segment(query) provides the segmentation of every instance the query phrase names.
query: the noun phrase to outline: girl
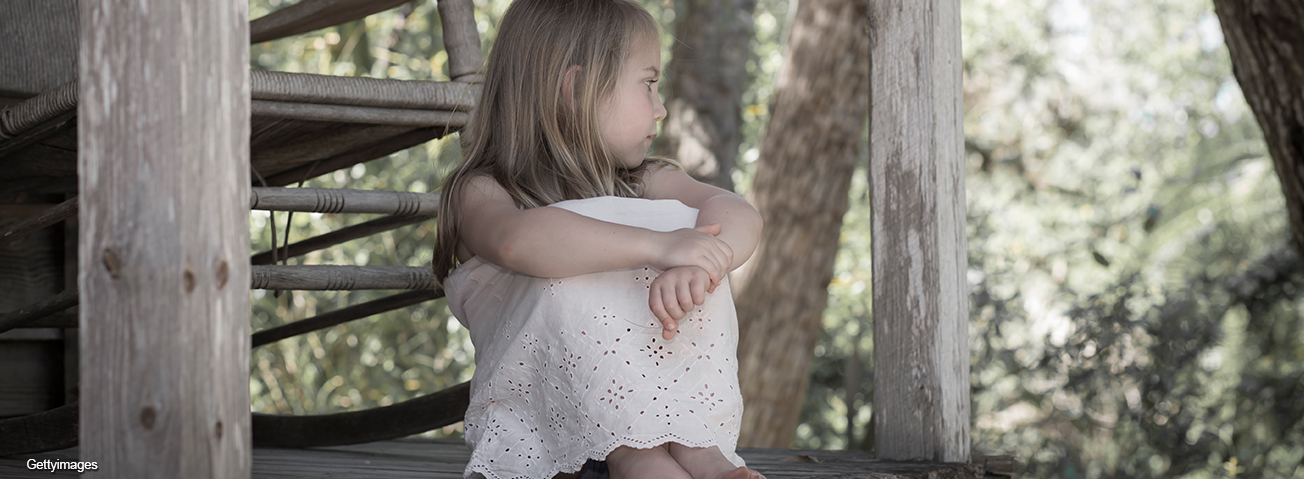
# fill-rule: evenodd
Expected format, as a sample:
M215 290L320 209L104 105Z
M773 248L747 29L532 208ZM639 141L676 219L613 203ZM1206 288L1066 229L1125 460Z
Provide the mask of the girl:
M589 459L606 460L613 478L760 479L734 452L742 409L736 374L737 322L726 275L752 255L762 225L755 208L733 193L694 181L669 160L644 158L665 111L655 88L661 64L657 25L643 8L629 0L516 0L505 14L489 60L479 105L463 138L466 159L445 179L434 265L454 315L470 330L477 362L464 429L472 454L466 477L541 478L578 471Z

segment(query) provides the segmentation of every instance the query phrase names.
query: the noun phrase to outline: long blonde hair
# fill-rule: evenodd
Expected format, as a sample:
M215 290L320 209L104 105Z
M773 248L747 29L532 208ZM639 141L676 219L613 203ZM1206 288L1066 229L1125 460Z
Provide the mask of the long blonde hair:
M599 102L612 95L617 80L635 41L658 38L658 25L643 7L629 0L515 0L505 13L489 57L480 99L467 128L460 134L465 159L444 179L433 262L434 272L440 285L457 264L456 249L459 238L458 197L468 179L486 174L504 188L519 208L530 209L566 200L605 196L642 197L641 175L650 168L667 165L679 168L676 162L659 158L646 159L638 168L626 169L600 136ZM572 76L572 99L563 98L563 80L572 66L579 66Z

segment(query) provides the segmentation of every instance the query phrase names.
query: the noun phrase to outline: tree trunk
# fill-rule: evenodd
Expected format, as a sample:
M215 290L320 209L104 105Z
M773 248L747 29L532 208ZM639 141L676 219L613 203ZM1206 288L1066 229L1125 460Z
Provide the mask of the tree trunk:
M1289 211L1292 235L1296 250L1304 255L1304 87L1304 29L1304 4L1296 0L1214 0L1215 10L1220 20L1237 80L1262 130L1280 180Z
M849 188L860 145L860 135L869 115L869 0L830 0L798 3L786 53L750 199L762 215L766 225L758 249L749 262L734 274L740 327L739 377L746 406L739 445L754 447L790 447L808 380L809 364L819 335L843 217L848 207Z
M733 191L733 184L731 176L741 140L741 97L747 82L746 62L750 54L749 42L754 36L753 16L755 0L687 0L676 2L675 45L671 61L664 75L669 102L663 132L664 143L658 147L671 157L680 161L690 175L697 179Z

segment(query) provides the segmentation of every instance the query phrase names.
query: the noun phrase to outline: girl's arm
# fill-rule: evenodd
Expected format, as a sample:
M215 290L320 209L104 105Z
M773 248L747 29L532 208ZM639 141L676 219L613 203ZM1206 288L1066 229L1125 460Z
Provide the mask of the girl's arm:
M709 272L715 282L724 275L730 262L728 245L707 233L690 229L662 233L598 220L558 208L541 207L524 210L517 208L508 193L491 178L480 176L468 180L461 192L458 217L461 240L471 252L495 264L524 274L541 277L565 277L650 264L664 270L676 266L697 265Z
M699 209L697 226L719 223L723 226L717 238L729 245L733 252L732 261L727 271L735 270L749 259L758 244L763 222L757 210L745 200L736 194L723 189L697 181L682 171L672 168L661 168L650 172L646 178L647 196L652 199L676 199L688 206Z

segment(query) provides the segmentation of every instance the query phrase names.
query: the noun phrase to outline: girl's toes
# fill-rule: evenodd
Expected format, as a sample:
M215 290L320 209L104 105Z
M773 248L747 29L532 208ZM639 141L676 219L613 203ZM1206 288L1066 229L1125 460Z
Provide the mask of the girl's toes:
M745 467L739 467L731 471L730 471L719 477L719 479L754 479L753 471Z

